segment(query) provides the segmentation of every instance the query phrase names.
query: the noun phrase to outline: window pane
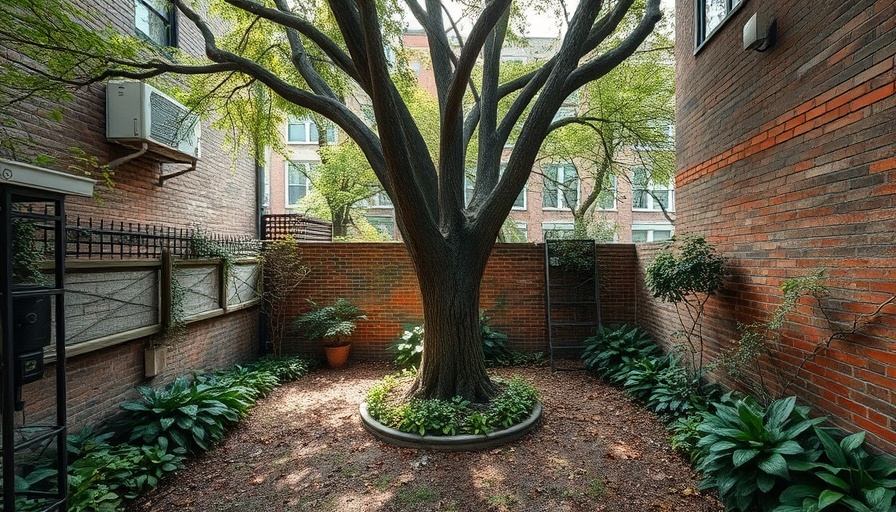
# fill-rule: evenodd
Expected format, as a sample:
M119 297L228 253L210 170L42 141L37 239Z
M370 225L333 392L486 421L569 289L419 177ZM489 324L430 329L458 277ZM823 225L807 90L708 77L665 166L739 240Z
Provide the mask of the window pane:
M296 205L301 199L307 195L307 178L301 171L299 166L303 166L305 164L296 164L290 163L288 168L287 179L287 201L289 205Z
M662 208L668 209L670 203L669 199L670 191L666 190L654 190L655 199L654 203L658 199L659 204L654 204L654 209L659 210L664 209Z
M161 46L167 46L171 45L169 16L170 6L166 0L153 0L149 1L139 0L135 0L135 26L138 31L155 43Z
M290 123L288 126L288 142L306 142L307 140L306 136L305 123Z
M649 199L650 197L645 190L633 190L633 209L647 209L649 206Z
M654 231L653 234L653 241L655 242L668 240L671 236L671 231Z
M647 241L647 231L643 230L632 230L632 240L634 243L645 242Z
M708 34L718 26L725 17L727 13L727 0L705 0L704 10L706 23L705 33Z
M314 122L309 122L307 123L310 128L310 135L306 142L319 142L319 135L318 131L317 126Z
M337 140L336 132L336 128L333 124L328 124L327 127L327 142L333 144L335 144Z
M474 192L474 181L470 178L465 178L465 205L469 205L472 200Z
M526 190L525 186L516 199L513 205L513 208L520 209L525 209L526 205L525 203L526 197Z

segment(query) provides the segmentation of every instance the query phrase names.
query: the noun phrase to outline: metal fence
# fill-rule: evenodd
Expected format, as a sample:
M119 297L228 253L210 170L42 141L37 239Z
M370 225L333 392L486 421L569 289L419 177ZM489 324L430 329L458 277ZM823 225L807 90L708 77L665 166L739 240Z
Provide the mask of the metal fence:
M301 214L269 214L262 216L262 240L279 240L290 236L299 241L332 241L332 222L307 217Z
M160 258L164 248L170 250L172 255L179 258L200 258L220 256L226 254L238 257L251 257L257 255L261 243L249 235L223 235L211 233L197 228L179 228L131 222L84 219L76 217L73 222L68 218L66 230L66 255L75 258Z

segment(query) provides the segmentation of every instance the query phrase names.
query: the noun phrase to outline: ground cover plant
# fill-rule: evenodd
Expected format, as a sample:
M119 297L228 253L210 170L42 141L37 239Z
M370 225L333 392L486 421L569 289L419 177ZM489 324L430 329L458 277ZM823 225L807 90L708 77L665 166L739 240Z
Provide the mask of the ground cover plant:
M170 385L156 389L145 387L137 388L141 398L120 404L126 416L103 433L88 427L67 437L69 498L68 510L74 512L111 512L122 510L124 503L155 487L166 475L183 468L188 455L201 453L222 440L226 431L234 426L260 398L267 395L276 386L296 379L308 373L314 364L304 358L267 356L245 367L237 366L229 370L178 378ZM51 490L55 484L57 471L53 468L37 465L28 474L17 479L16 492ZM44 510L40 501L22 497L17 499L16 511Z
M514 377L507 381L496 380L502 390L487 404L473 403L458 396L450 400L434 399L407 398L407 391L413 380L414 372L410 371L398 375L388 376L370 389L365 398L369 415L381 424L404 432L422 435L486 434L516 425L526 419L532 412L538 400L538 393L534 387L519 377Z

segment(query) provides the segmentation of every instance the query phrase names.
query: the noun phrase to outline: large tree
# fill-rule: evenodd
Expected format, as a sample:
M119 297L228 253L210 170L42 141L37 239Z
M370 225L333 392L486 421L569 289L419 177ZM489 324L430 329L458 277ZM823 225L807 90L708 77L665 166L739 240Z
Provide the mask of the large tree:
M212 0L207 14L186 0L171 0L184 22L194 25L204 40L204 58L167 58L135 40L126 40L97 26L97 13L78 14L62 0L3 0L1 8L0 44L18 50L6 53L8 75L17 70L26 76L50 76L76 87L114 77L146 79L165 74L204 76L221 83L210 91L248 91L258 81L286 104L327 117L358 144L395 207L398 225L417 274L421 294L427 342L413 391L417 396L447 398L458 395L478 402L490 398L497 389L486 373L479 335L479 295L481 278L499 230L528 179L541 146L564 99L583 86L602 77L634 53L660 20L659 0L580 0L555 54L532 71L508 82L500 83L501 48L508 35L513 0L484 0L467 35L454 41L446 30L446 11L439 0L405 0L406 6L427 34L440 114L438 151L430 151L394 80L387 48L400 9L390 0L328 0L324 3L277 0ZM348 85L368 96L376 121L376 132L342 99ZM473 147L477 154L475 187L471 202L465 204L465 156ZM516 138L503 175L499 170L502 154L512 132ZM470 92L472 70L482 62L482 83ZM511 105L499 115L498 102L507 99ZM66 19L74 16L84 29L79 29ZM474 99L471 107L465 100L468 90Z

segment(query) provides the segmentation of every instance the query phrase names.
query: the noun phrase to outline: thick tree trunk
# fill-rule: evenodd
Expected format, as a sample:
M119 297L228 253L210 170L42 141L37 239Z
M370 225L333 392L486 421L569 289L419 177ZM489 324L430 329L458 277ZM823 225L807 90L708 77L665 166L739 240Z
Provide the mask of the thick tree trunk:
M425 340L421 363L416 380L408 395L423 398L451 399L456 396L475 402L486 402L497 393L497 387L490 379L486 371L479 326L479 301L480 283L491 244L487 244L486 254L482 256L483 248L470 244L467 251L453 251L448 258L440 258L431 254L416 259L417 274L423 300Z

